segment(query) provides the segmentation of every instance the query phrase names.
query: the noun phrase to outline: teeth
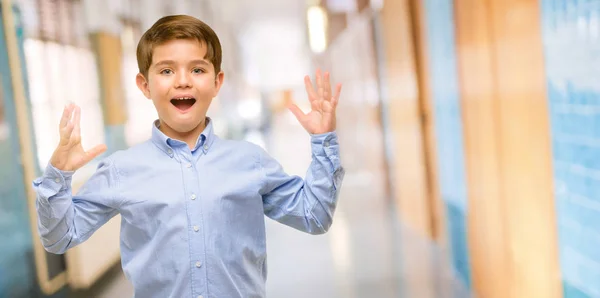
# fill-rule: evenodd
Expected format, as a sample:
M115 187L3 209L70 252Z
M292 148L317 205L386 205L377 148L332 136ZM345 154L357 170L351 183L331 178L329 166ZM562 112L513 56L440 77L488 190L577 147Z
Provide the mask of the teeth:
M188 97L182 97L180 98L175 98L175 100L187 100L192 99L194 98Z

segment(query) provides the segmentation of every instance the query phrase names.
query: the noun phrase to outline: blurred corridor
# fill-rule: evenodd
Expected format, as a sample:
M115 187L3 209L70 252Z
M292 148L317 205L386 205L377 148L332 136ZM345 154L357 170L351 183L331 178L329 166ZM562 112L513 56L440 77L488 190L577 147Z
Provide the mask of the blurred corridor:
M220 138L250 141L266 149L289 173L304 177L311 159L310 137L286 107L294 101L305 111L310 109L302 77L319 69L330 71L332 82L344 84L337 112L337 133L346 174L331 230L320 236L307 235L266 218L268 261L267 297L550 298L600 298L600 206L597 192L600 179L600 90L596 90L600 69L595 63L600 31L600 2L591 0L168 0L1 0L0 12L0 298L34 298L133 297L133 288L121 270L119 241L121 218L115 216L84 243L59 256L45 252L38 236L35 198L30 182L43 172L59 140L57 127L64 105L74 102L82 108L82 140L84 148L104 143L109 149L102 157L148 140L157 112L136 86L136 48L142 34L161 16L186 13L204 21L216 31L223 47L224 85L208 111ZM100 158L75 172L72 185L75 192L95 170Z

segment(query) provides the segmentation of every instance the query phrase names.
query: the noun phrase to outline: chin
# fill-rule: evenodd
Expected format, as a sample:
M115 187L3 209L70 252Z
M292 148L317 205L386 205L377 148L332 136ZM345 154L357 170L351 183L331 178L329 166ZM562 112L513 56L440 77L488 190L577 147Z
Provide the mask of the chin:
M194 120L195 121L189 120L177 119L173 121L173 120L169 121L165 121L168 126L175 131L179 133L187 133L192 131L198 127L202 122L200 117L200 119Z

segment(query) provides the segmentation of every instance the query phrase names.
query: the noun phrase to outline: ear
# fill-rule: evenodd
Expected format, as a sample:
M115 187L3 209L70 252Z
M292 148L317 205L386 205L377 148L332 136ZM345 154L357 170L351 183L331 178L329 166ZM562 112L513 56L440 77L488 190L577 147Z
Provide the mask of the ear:
M218 73L215 79L215 92L213 96L215 97L217 96L222 85L224 81L224 72L222 71Z
M144 76L143 74L139 73L136 76L136 83L138 87L142 92L146 98L151 99L150 94L149 85L148 87L148 82Z

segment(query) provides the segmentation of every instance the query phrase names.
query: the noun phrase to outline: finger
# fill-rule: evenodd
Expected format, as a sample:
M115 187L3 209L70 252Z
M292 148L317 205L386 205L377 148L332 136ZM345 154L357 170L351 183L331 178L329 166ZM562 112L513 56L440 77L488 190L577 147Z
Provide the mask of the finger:
M322 101L323 97L323 91L322 93L323 85L323 79L321 75L321 70L319 69L317 69L316 74L317 93L317 94Z
M324 80L323 86L324 90L323 97L324 100L331 100L331 93L330 74L329 72L325 72L323 82Z
M329 113L333 113L335 112L335 108L333 104L333 102L326 101L322 101L322 109L323 115Z
M336 107L339 101L340 93L341 95L342 84L340 83L339 82L336 86L336 90L334 96L332 97L332 101L333 107Z
M80 132L81 134L80 125L80 117L81 111L80 107L76 106L74 110L73 123L74 127L73 128L73 132L71 137L75 143L80 142Z
M60 129L64 128L68 123L70 118L71 118L72 108L71 110L71 105L65 105L61 118L59 126Z
M306 115L304 113L296 104L290 104L288 107L288 108L301 123L304 121Z
M319 100L325 100L324 95L324 89L322 85L318 88L318 96Z
M317 88L320 88L322 86L322 82L321 71L322 70L318 69L316 71L316 78Z
M70 141L74 127L74 123L71 121L69 121L66 126L61 129L60 132L60 144L63 145L67 145Z
M324 102L323 105L324 106L323 109L322 118L324 123L330 123L335 120L335 110L333 106L328 102Z
M304 80L305 82L305 86L307 93L309 97L309 101L311 101L311 102L317 99L317 95L313 87L310 77L307 75Z

